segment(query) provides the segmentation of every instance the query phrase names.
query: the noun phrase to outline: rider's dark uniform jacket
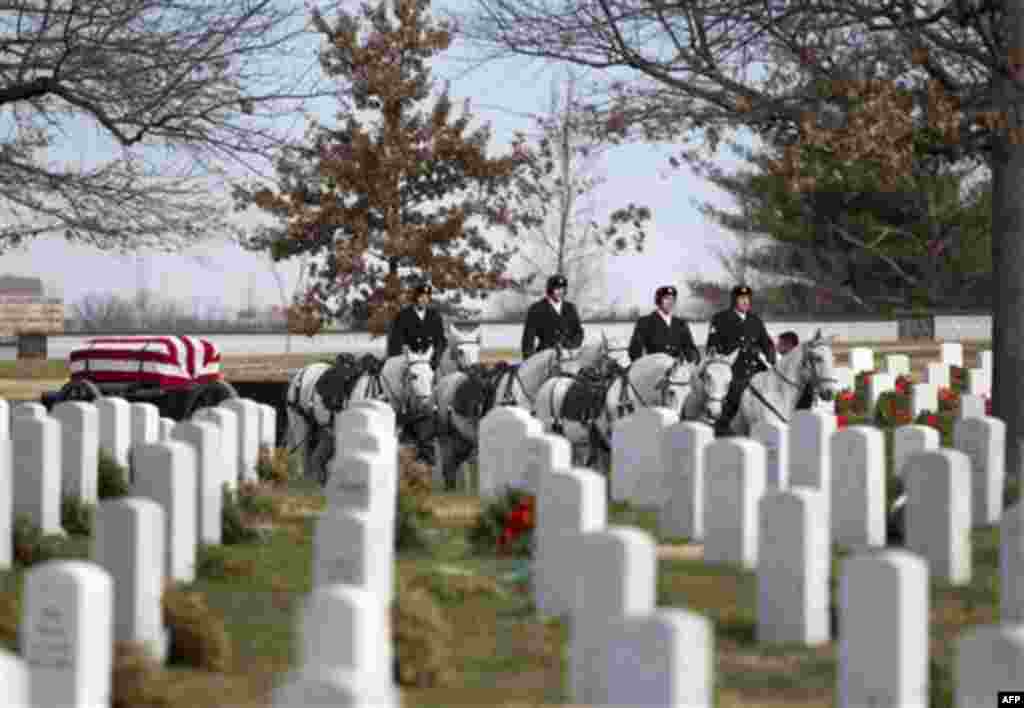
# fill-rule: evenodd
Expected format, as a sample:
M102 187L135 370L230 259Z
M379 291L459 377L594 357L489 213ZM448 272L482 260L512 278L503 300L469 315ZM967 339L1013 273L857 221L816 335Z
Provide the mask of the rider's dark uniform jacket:
M657 353L665 353L675 356L683 355L690 363L698 363L700 356L688 324L685 320L672 316L669 325L657 310L647 315L639 318L635 326L629 346L628 352L631 360L635 361L645 355Z
M711 320L706 348L715 350L723 354L729 354L738 347L741 351L733 367L734 379L747 380L765 367L760 363L757 351L763 352L769 363L775 365L776 355L773 341L759 316L750 311L744 318L732 308L714 314Z
M561 315L547 297L530 306L526 318L521 346L524 360L537 352L553 347L557 344L569 349L575 349L582 345L584 334L581 322L576 308L573 303L563 300L561 304Z
M412 345L419 340L427 340L434 346L432 365L436 368L439 363L447 344L443 322L440 314L435 308L425 307L422 317L416 310L416 306L406 306L401 310L393 323L388 335L387 352L388 357L399 356L402 352L403 346Z

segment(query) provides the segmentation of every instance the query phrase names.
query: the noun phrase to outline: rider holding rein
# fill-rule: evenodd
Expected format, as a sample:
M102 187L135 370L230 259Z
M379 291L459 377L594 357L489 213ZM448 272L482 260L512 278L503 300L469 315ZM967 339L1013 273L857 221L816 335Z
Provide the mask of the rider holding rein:
M432 286L428 283L422 282L413 289L414 304L402 308L392 325L388 335L387 350L387 357L400 356L405 347L418 350L426 343L433 346L431 365L433 369L437 369L447 344L443 323L440 313L430 305L432 297Z
M738 348L740 352L733 366L733 378L722 416L719 421L722 428L726 428L738 409L741 395L752 377L757 373L766 369L762 357L773 367L777 358L773 341L760 317L752 312L752 289L745 285L739 285L732 290L732 303L729 309L718 312L711 319L707 343L707 350L715 349L719 354L728 354Z
M535 353L559 345L564 348L573 349L580 347L583 343L584 333L575 304L564 299L568 283L566 278L561 274L549 277L546 286L546 297L532 304L528 310L525 323L521 346L524 361Z
M642 317L637 321L629 346L628 353L632 362L646 355L657 353L665 353L675 357L683 356L690 363L699 363L700 355L693 338L688 323L672 314L677 299L677 289L672 286L658 287L655 293L656 309L648 315Z

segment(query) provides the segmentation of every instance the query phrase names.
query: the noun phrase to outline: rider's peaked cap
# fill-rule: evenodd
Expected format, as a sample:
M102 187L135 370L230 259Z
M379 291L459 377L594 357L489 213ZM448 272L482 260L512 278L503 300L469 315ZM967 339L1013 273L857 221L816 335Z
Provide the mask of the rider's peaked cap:
M678 297L677 289L673 286L664 286L657 288L655 294L655 304L659 304L663 297L670 296L674 298Z
M546 286L547 291L551 291L555 289L568 287L568 282L565 276L560 274L556 274L548 278Z
M740 285L735 287L732 291L732 297L733 301L737 300L739 297L743 296L752 297L753 293L752 289L746 285Z

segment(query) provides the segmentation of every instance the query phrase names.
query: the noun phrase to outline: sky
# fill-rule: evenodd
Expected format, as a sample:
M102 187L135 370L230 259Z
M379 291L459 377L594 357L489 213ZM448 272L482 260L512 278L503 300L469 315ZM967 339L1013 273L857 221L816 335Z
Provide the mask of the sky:
M63 238L52 237L33 240L26 247L0 254L0 272L41 277L50 292L71 305L90 295L110 293L128 297L141 287L150 288L177 299L196 313L211 313L218 307L235 310L249 306L261 307L281 304L281 290L274 276L275 266L289 296L297 281L297 267L287 263L273 266L268 255L248 252L226 241L208 241L180 254L144 252L126 256L67 243ZM693 275L712 277L724 274L709 247L729 244L732 236L698 212L691 199L730 208L731 198L685 169L670 170L667 161L673 146L629 145L608 149L597 169L607 181L592 194L598 218L632 202L648 206L653 211L644 252L609 257L606 264L608 304L622 309L650 305L655 287L674 283L685 296L685 280ZM492 146L506 145L516 130L529 130L533 127L522 114L543 113L549 104L552 81L562 75L561 68L533 60L511 59L467 71L466 48L456 45L432 65L439 86L447 79L457 108L468 97L477 121L492 123ZM83 158L103 156L104 140L77 140L75 149ZM720 150L719 164L739 164ZM301 135L303 120L295 119L293 128Z

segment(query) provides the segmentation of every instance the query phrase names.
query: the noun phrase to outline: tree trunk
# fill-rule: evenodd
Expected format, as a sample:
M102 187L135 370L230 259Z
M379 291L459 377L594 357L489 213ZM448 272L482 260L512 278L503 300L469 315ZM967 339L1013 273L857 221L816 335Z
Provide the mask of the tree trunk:
M993 414L1006 423L1006 464L1007 476L1015 474L1021 479L1021 457L1019 448L1024 435L1022 412L1024 405L1024 242L1021 237L1024 232L1024 145L1012 144L1002 130L1000 131L992 159L993 184L992 255L994 288L993 309ZM1024 46L1024 0L1006 0L1006 15L1011 46ZM999 78L1003 83L1007 100L1004 105L1011 128L1020 125L1017 109L1021 107L1019 89L1007 78Z

